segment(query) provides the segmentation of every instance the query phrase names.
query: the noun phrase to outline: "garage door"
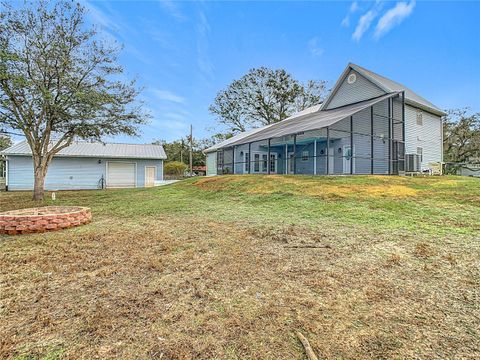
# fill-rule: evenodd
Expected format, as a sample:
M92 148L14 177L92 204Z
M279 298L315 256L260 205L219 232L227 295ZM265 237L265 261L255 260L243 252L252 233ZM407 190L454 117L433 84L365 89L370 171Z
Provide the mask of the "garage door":
M107 188L124 188L135 187L135 163L117 162L107 162Z

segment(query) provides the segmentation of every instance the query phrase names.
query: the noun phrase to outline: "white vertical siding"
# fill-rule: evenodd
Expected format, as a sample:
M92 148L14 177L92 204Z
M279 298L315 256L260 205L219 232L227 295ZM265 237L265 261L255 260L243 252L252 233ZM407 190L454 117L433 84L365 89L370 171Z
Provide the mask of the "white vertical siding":
M421 147L423 150L423 154L422 169L428 168L428 164L432 162L440 162L443 160L442 133L442 122L441 117L413 107L407 104L405 107L406 126L405 130L406 136L406 154L417 153L417 147ZM422 111L423 125L417 125L417 111Z
M73 158L58 157L53 159L48 169L45 181L45 189L49 190L90 189L97 189L101 187L101 178L106 179L106 161L127 161L136 163L136 187L143 187L145 180L145 166L157 166L156 180L163 180L163 160L154 160L132 159L126 160L120 159L86 158ZM25 156L8 156L9 168L9 190L29 190L33 189L34 180L33 169L33 163L31 157Z
M354 70L351 70L347 75L338 89L332 96L326 109L330 109L361 101L377 97L385 94L385 92L379 87L371 82ZM356 81L352 84L348 84L347 80L348 76L353 73L356 75Z
M216 175L217 173L217 163L216 165L217 159L217 153L215 152L209 152L211 153L207 153L206 156L207 175Z

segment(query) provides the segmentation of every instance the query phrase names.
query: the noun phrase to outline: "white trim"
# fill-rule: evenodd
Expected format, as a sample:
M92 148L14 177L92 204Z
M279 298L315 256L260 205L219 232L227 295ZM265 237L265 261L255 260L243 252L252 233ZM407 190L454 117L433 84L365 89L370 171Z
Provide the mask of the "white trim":
M7 158L5 161L5 175L6 189L8 188L9 182L9 161Z
M153 165L147 165L145 166L144 167L144 187L147 187L146 183L147 179L147 168L154 168L154 175L152 188L153 187L155 186L155 182L157 179L157 166Z
M134 177L135 184L134 182L134 188L137 188L137 162L118 161L106 161L106 167L105 184L105 188L109 188L108 185L108 164L111 163L125 163L132 164L132 162L135 166L134 167L135 176ZM110 188L114 189L117 187L112 187Z
M295 152L291 151L292 152L288 152L287 157L287 174L294 174L295 170L293 166L294 166L295 159L294 161L288 162L290 160L290 156L293 155L292 159L296 158L295 157ZM290 166L292 166L292 170L290 170Z

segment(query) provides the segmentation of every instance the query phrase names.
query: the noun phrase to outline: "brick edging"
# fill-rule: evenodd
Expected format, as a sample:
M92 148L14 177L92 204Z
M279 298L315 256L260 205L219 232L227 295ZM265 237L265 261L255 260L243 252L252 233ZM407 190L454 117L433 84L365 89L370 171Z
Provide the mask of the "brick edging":
M15 211L3 213L0 213L0 234L7 234L12 235L32 233L41 233L47 231L52 231L82 225L91 222L92 216L90 208L84 207L74 207L76 210L65 213L54 213L55 209L60 207L54 207L31 208L32 211L39 210L47 211L51 208L53 212L41 215L21 215L15 214Z

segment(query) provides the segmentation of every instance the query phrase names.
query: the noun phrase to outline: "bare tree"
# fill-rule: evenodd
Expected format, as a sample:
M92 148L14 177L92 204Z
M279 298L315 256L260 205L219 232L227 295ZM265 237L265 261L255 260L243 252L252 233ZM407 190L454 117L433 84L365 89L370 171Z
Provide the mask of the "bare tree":
M54 2L40 1L26 2L22 8L15 8L4 2L0 14L0 127L19 131L24 134L32 152L34 172L34 200L43 200L45 176L53 156L77 139L92 140L101 140L103 136L121 134L136 135L140 124L145 123L148 117L142 110L142 104L135 102L139 91L134 81L124 82L118 80L123 73L123 68L117 64L118 46L111 46L99 40L96 30L85 25L85 8L77 3L67 1Z

